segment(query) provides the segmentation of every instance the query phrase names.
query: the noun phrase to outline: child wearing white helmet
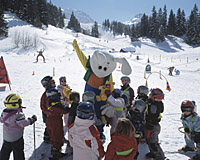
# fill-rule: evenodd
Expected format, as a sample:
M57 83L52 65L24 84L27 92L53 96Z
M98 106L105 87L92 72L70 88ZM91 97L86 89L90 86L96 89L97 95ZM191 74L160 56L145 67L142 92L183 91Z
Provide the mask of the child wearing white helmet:
M122 86L121 87L122 94L125 94L127 96L128 100L127 106L126 107L130 108L130 104L131 106L133 99L134 101L135 94L134 96L134 91L130 85L131 81L129 77L127 76L122 76L121 79Z

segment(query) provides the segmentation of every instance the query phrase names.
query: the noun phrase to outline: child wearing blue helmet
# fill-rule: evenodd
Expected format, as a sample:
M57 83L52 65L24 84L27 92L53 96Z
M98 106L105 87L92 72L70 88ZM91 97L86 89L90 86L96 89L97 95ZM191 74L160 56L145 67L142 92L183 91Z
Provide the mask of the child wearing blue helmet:
M72 146L73 150L73 160L87 160L100 159L104 157L104 149L101 141L99 132L94 124L94 108L92 103L88 102L83 102L78 105L77 110L77 115L74 122L70 127L69 125L69 137L70 145Z

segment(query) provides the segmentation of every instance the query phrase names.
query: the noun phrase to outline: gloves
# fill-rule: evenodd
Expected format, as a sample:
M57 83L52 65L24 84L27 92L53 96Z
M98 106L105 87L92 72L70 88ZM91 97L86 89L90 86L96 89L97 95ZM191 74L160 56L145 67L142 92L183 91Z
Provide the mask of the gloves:
M105 90L105 94L108 98L111 94L111 91L109 90Z
M190 132L189 128L184 128L184 130L186 133L190 133Z
M36 115L34 115L30 118L27 119L30 121L30 125L32 125L36 120L37 122L37 118Z

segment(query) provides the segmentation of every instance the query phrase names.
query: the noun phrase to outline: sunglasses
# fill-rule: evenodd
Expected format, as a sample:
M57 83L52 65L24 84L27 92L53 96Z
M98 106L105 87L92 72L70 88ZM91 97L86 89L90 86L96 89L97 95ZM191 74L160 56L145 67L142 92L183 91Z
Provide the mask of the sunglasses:
M66 80L62 80L61 82L66 82Z

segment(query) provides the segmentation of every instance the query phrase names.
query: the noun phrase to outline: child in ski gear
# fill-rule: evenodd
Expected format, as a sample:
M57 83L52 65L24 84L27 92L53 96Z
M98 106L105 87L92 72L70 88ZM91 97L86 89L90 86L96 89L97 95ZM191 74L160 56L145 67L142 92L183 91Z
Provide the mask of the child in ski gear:
M144 101L146 104L148 100L148 97L149 89L145 86L142 85L138 87L137 91L137 95L136 99L140 99Z
M117 122L116 128L115 132L111 135L111 141L108 145L105 157L105 160L133 160L135 155L136 155L137 149L137 143L135 137L134 138L135 129L132 123L128 119L124 118L119 118Z
M72 102L69 113L68 126L68 127L73 123L74 123L76 115L77 106L79 105L80 101L80 94L77 92L74 91L70 93L69 100L72 101Z
M63 121L62 117L64 113L65 114L69 112L69 110L68 106L65 106L61 104L60 99L61 96L57 89L53 88L49 90L48 90L46 94L47 98L47 113L46 111L47 116L46 123L49 135L51 136L50 142L52 146L51 147L51 154L52 154L54 158L59 158L63 156L65 155L61 152L61 148L64 143L64 136L63 125Z
M110 135L115 131L116 125L118 118L122 118L125 117L125 102L123 98L121 97L122 95L122 93L120 89L114 89L111 94L110 96L109 93L106 93L108 97L107 102L112 108L110 108L111 112L114 108L114 114L112 118L111 116L111 121L110 123L111 127L110 131Z
M137 99L135 99L132 103L131 107L128 113L129 117L128 118L132 123L135 128L135 137L137 141L137 144L139 144L139 141L140 139L143 135L145 128L145 115L146 105L143 100ZM136 160L137 158L139 154L139 153L138 151L135 157Z
M42 115L43 121L46 125L46 120L47 116L46 112L48 112L47 105L47 101L46 92L50 89L56 87L55 80L54 82L53 77L49 76L45 76L41 81L42 86L45 88L45 92L42 95L40 101L40 107L42 111ZM44 136L43 138L44 142L49 143L50 143L50 138L49 134L47 130L47 127L45 127Z
M66 106L70 106L68 105L72 103L71 102L69 99L69 96L71 92L71 90L68 84L67 83L66 78L65 76L61 76L59 79L59 83L60 83L57 87L58 90L61 95L61 97L60 97L62 105ZM69 113L63 115L64 121L64 132L65 134L68 129L68 125Z
M44 49L42 50L41 48L40 51L36 51L38 52L38 54L36 58L36 62L38 62L38 58L41 56L43 59L44 64L45 63L45 59L43 55Z
M23 114L22 108L26 108L22 106L22 101L19 95L12 93L14 94L9 94L6 98L4 102L6 109L4 109L2 113L0 118L0 122L3 123L3 139L4 141L1 150L0 155L0 159L3 160L9 160L10 154L13 151L14 160L25 160L24 151L24 138L23 140L24 127L31 125L37 121L37 117L34 115L26 120L24 113Z
M147 107L146 116L146 139L150 152L146 154L146 157L154 158L157 160L164 160L165 158L165 156L163 151L161 148L159 143L157 142L159 141L158 136L160 132L161 128L160 124L159 123L161 119L161 114L164 110L164 106L162 100L164 99L164 95L162 90L158 88L153 88L155 89L151 89L149 96Z
M142 85L138 87L137 91L137 95L136 99L140 99L144 101L146 106L148 102L148 96L149 90L146 86ZM145 129L144 131L143 129L142 134L140 141L145 141ZM145 117L144 117L140 119L144 119L145 122ZM146 110L145 108L145 110L144 113Z
M127 107L129 108L132 103L132 99L133 101L135 96L134 94L134 90L130 87L130 83L131 81L129 77L127 76L122 76L121 79L122 84L121 89L122 93L126 95L128 99L128 102Z
M82 96L82 101L85 102L89 102L93 104L94 106L96 99L96 94L92 91L85 91ZM97 118L96 111L94 114L94 121L95 121L94 125L97 126L101 125L102 123L102 121L101 120Z
M101 141L99 132L94 124L94 107L92 103L88 102L83 102L78 105L77 110L77 117L75 118L75 122L70 126L69 127L69 138L70 144L73 148L73 160L95 160L102 159L104 156L104 149Z
M194 152L195 150L195 144L196 142L197 154L191 159L194 160L200 160L200 125L200 118L195 111L195 108L196 106L194 101L187 100L183 100L181 104L181 109L182 113L181 118L185 133L184 139L185 139L186 144L187 145L178 151L187 152L189 151Z

